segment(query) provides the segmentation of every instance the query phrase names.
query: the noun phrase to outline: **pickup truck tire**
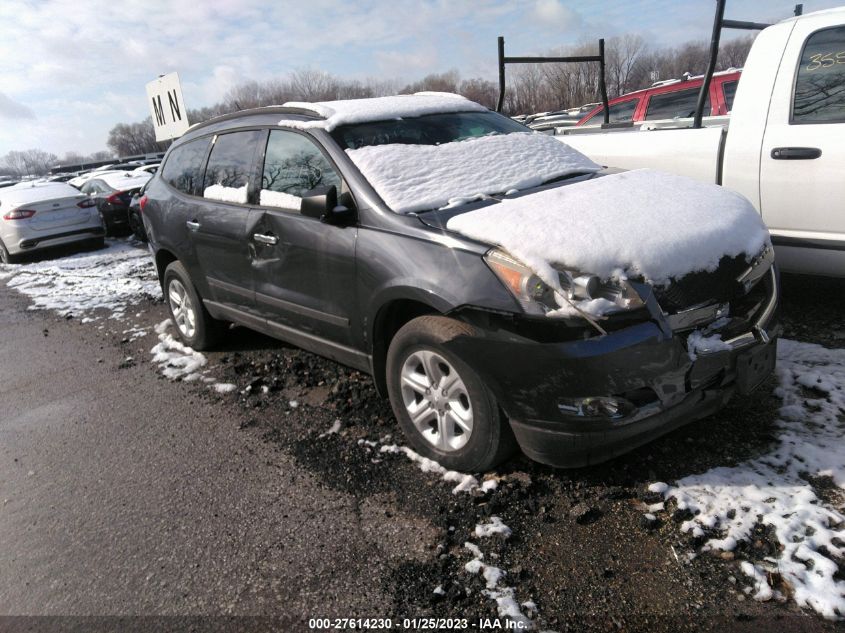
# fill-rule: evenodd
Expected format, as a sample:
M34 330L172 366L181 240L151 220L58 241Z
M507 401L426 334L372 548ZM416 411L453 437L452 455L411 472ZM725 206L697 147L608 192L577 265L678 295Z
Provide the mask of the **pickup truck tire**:
M447 317L427 315L413 319L400 329L390 343L386 364L388 393L393 411L411 447L418 453L439 463L448 469L469 472L485 471L507 459L515 451L516 443L509 423L501 411L493 394L478 374L445 344L458 337L479 335L472 326Z
M184 266L180 262L176 261L168 265L164 274L164 297L178 336L185 345L199 351L211 349L219 339L224 328L224 323L215 319L209 314L202 301Z

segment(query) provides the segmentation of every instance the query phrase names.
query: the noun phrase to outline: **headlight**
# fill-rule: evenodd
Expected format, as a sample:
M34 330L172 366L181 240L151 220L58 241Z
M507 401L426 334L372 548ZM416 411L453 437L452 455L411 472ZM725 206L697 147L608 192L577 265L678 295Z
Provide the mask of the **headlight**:
M642 298L623 278L604 280L595 275L567 269L556 270L558 276L554 287L539 277L537 273L517 259L499 249L492 249L485 256L485 261L518 301L527 314L568 317L580 315L595 318L613 312L636 309L643 306Z

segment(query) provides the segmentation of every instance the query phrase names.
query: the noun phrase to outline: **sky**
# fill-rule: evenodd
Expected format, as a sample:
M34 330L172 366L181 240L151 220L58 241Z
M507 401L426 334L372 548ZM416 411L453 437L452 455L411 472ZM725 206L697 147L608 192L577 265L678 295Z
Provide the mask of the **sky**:
M507 55L538 55L560 46L636 32L654 47L670 46L690 40L709 40L715 4L713 0L357 0L171 0L1 0L0 5L0 157L9 151L37 148L61 155L69 151L87 153L105 149L108 132L116 123L140 121L150 114L144 85L161 74L178 71L187 107L196 108L217 103L229 88L244 81L282 77L294 69L315 68L348 78L398 79L410 82L430 73L458 69L463 77L496 78L496 36L505 36ZM770 22L791 16L795 2L776 0L728 0L726 18ZM804 0L804 13L840 5L844 0Z

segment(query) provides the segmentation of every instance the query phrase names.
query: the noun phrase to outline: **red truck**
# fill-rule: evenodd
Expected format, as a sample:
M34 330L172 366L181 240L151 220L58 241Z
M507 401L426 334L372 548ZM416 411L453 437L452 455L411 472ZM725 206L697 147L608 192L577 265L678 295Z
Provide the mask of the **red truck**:
M610 123L641 122L647 120L661 120L692 117L694 113L699 91L703 81L703 76L687 76L683 78L657 82L650 87L617 97L609 102ZM705 115L716 116L727 115L731 109L742 69L730 69L714 74L711 82L708 101L705 105ZM603 105L598 105L581 119L576 126L600 125L603 121Z

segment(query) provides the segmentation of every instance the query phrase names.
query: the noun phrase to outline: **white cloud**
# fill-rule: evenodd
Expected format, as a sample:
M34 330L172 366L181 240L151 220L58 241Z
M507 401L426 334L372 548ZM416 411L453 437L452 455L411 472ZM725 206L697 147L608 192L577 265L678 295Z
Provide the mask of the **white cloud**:
M536 0L533 12L538 21L545 27L562 31L566 31L574 28L580 25L581 21L580 15L575 11L566 6L559 0Z
M23 104L16 101L4 94L0 92L0 118L9 119L31 119L36 117L32 109Z

